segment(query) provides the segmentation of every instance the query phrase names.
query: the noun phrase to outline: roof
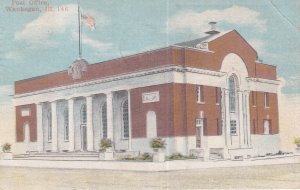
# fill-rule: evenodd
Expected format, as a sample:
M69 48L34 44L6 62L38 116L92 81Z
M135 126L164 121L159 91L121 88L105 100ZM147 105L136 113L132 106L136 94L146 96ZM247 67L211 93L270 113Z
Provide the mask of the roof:
M209 42L218 38L234 30L229 30L231 31L227 31L221 32L217 34L208 35L204 37L196 39L189 41L187 41L175 44L173 45L178 46L194 48L199 44L203 42Z

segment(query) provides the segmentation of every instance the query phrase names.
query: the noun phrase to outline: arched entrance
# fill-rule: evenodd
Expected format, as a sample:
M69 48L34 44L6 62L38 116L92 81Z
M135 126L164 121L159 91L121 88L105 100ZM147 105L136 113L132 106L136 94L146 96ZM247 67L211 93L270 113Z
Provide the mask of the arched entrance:
M157 137L157 126L156 113L154 111L150 111L147 113L146 122L147 138L153 138Z

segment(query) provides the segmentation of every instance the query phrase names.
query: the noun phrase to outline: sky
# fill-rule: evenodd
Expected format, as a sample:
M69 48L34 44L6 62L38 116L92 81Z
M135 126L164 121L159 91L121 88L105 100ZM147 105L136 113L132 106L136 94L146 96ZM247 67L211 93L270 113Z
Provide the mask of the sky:
M180 42L202 37L209 28L208 21L218 21L217 29L221 31L236 29L257 51L260 59L265 63L277 66L278 78L283 81L284 86L281 91L286 94L299 94L300 74L300 40L299 36L300 26L300 0L285 1L281 0L253 0L249 1L225 0L214 0L210 1L198 0L154 0L150 1L142 0L105 0L99 1L93 0L85 1L81 0L80 4L83 13L91 15L96 21L96 29L92 31L87 27L83 26L83 38L82 42L83 56L89 63L95 63L140 52L167 46ZM66 69L78 56L78 37L77 0L23 0L24 4L20 1L10 0L2 0L0 7L0 88L1 92L0 100L8 96L3 91L10 91L4 88L9 87L16 81ZM30 12L8 11L12 5L16 8L39 8L42 12ZM51 7L53 11L44 11L47 5ZM33 1L36 5L30 5Z

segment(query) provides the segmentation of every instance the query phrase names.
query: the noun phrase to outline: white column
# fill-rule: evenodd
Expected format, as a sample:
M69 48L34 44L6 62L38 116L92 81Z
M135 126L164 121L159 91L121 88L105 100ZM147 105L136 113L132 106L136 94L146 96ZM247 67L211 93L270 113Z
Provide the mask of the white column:
M244 116L243 112L244 112L243 106L244 108L243 94L242 92L238 92L238 99L239 101L238 106L239 120L238 118L239 124L237 125L239 125L238 129L239 137L239 146L242 147L243 147L244 143L244 137L245 139L244 130L245 130L244 127Z
M106 94L107 111L107 138L111 139L112 143L114 139L112 138L114 137L113 132L114 131L113 128L113 93L111 92Z
M130 90L126 91L128 92L128 108L129 124L129 132L128 147L129 151L133 150L132 149L132 129L131 131L132 127L131 114L131 99Z
M70 152L74 151L75 147L75 138L74 121L74 98L73 100L72 98L68 100L68 116L69 122L68 120L69 124L69 150Z
M51 110L52 126L52 152L57 152L58 150L58 143L57 143L58 141L57 136L58 138L57 129L57 110L56 101L52 101L54 102L51 102Z
M228 139L227 138L226 133L227 135L226 128L226 121L227 123L226 116L226 108L225 101L226 103L225 96L225 90L223 87L221 90L221 100L220 105L221 103L220 107L221 105L221 116L222 132L222 136L224 140L224 144L226 147Z
M247 91L249 92L246 92L246 107L245 105L246 109L246 123L247 127L248 143L248 147L251 147L251 130L250 117L250 113L249 94L251 92Z
M37 138L38 152L43 152L44 149L43 144L44 144L43 141L43 133L42 116L42 104L40 103L38 103L36 104L37 108L36 114L37 120Z
M93 107L93 98L92 96L89 96L87 97L86 98L87 117L87 124L86 128L87 136L87 151L92 151L94 150L93 141L94 141L93 136L93 120L92 122L93 116L92 118L93 111L92 113Z
M225 132L224 130L226 136L227 144L226 144L228 148L231 147L232 143L231 135L230 130L230 118L229 101L229 94L228 90L224 89L224 93L225 109Z

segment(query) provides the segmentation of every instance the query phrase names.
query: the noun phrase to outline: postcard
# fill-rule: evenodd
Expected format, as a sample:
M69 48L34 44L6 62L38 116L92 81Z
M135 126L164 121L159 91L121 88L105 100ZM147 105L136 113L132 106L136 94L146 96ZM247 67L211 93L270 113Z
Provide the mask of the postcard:
M0 189L190 189L213 188L299 188L300 152L300 88L300 57L299 14L300 2L296 0L285 2L278 0L252 1L156 0L152 1L140 0L2 0L0 8L0 158Z

